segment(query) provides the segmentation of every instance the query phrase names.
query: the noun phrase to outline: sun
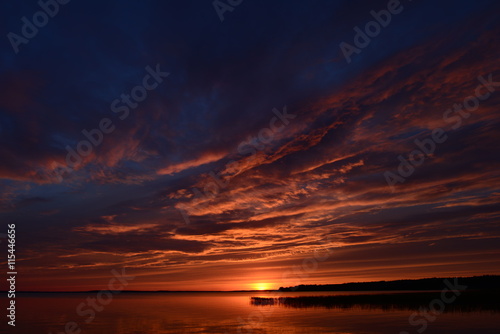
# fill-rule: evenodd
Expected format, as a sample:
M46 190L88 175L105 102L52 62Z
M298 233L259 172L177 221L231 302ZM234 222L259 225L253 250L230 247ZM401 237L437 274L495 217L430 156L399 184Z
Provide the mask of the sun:
M253 289L256 290L261 290L259 291L267 290L271 290L271 287L269 283L254 283L253 285Z

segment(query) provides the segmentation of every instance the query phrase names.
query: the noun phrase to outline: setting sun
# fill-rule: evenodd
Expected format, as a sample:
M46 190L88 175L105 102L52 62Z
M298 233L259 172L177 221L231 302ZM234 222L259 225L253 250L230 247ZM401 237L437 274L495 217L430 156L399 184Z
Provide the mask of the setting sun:
M253 285L253 289L256 290L261 290L259 291L267 290L271 290L272 288L270 284L268 283L256 283L254 284Z

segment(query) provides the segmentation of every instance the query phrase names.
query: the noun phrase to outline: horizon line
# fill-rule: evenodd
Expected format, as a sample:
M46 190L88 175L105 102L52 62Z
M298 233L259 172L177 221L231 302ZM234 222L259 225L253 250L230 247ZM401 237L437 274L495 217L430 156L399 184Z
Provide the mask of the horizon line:
M409 281L415 281L433 279L465 278L488 277L500 277L500 274L483 274L485 275L465 276L432 277L412 279L406 279L404 278L392 280L364 281L353 282L337 283L308 284L301 284L289 287L282 287L275 289L257 290L253 289L247 290L119 290L118 293L169 293L184 292L182 293L191 292L275 292L280 291L281 288L289 289L294 287L303 286L314 286L335 285L342 286L340 285L355 284L377 283L386 282ZM97 290L87 290L65 291L15 291L15 293L95 293L103 290L102 288ZM9 290L0 291L2 293L9 293ZM377 291L375 290L356 290L359 291ZM410 290L400 290L403 291L412 291ZM399 291L398 289L393 291Z

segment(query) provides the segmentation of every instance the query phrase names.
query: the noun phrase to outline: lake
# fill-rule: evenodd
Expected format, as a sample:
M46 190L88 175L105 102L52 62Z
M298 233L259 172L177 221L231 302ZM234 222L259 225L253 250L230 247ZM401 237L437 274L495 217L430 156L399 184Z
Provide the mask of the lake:
M190 293L125 293L114 295L107 305L98 304L102 309L93 310L87 303L87 298L96 298L97 293L56 293L18 294L16 301L17 310L15 331L10 325L8 333L60 333L119 334L202 333L266 333L270 334L299 333L309 334L322 333L399 333L405 331L409 333L467 333L500 334L499 312L475 310L467 312L452 312L439 314L431 321L422 316L415 317L413 326L408 322L413 310L388 310L358 307L350 308L324 308L320 307L302 308L285 307L277 305L252 306L250 297L322 296L326 295L359 294L355 292L212 292L208 293L192 292ZM423 322L427 322L427 328L423 331L419 332L423 327Z

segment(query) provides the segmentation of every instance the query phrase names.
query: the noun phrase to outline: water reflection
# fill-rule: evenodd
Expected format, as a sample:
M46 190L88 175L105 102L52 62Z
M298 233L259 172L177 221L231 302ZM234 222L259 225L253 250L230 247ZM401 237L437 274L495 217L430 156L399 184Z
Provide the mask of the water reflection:
M76 307L88 298L95 298L95 294L20 294L16 302L18 314L15 330L9 329L9 333L28 333L57 334L65 332L65 324L70 321L76 322L81 329L80 334L151 334L208 333L231 334L244 333L281 334L363 333L367 334L398 333L402 331L417 332L407 323L411 311L396 309L386 311L376 308L328 308L321 306L303 308L299 307L282 307L275 305L255 304L249 303L251 297L273 298L277 293L270 292L254 293L124 293L115 296L111 302L95 315L95 319L86 324L87 318L77 314ZM498 313L479 311L466 313L448 313L440 315L424 333L492 334L500 332ZM317 296L326 293L281 293L280 297L294 297Z
M434 301L438 304L444 305L443 312L476 312L481 311L500 312L500 291L457 291L455 296L443 296L439 290L434 292L393 293L367 294L363 294L319 296L301 296L279 297L251 297L250 304L256 306L280 306L292 308L311 308L346 309L356 308L365 309L378 309L387 311L396 310L418 310L422 308L430 308L430 304ZM451 301L446 303L440 302L443 298Z

